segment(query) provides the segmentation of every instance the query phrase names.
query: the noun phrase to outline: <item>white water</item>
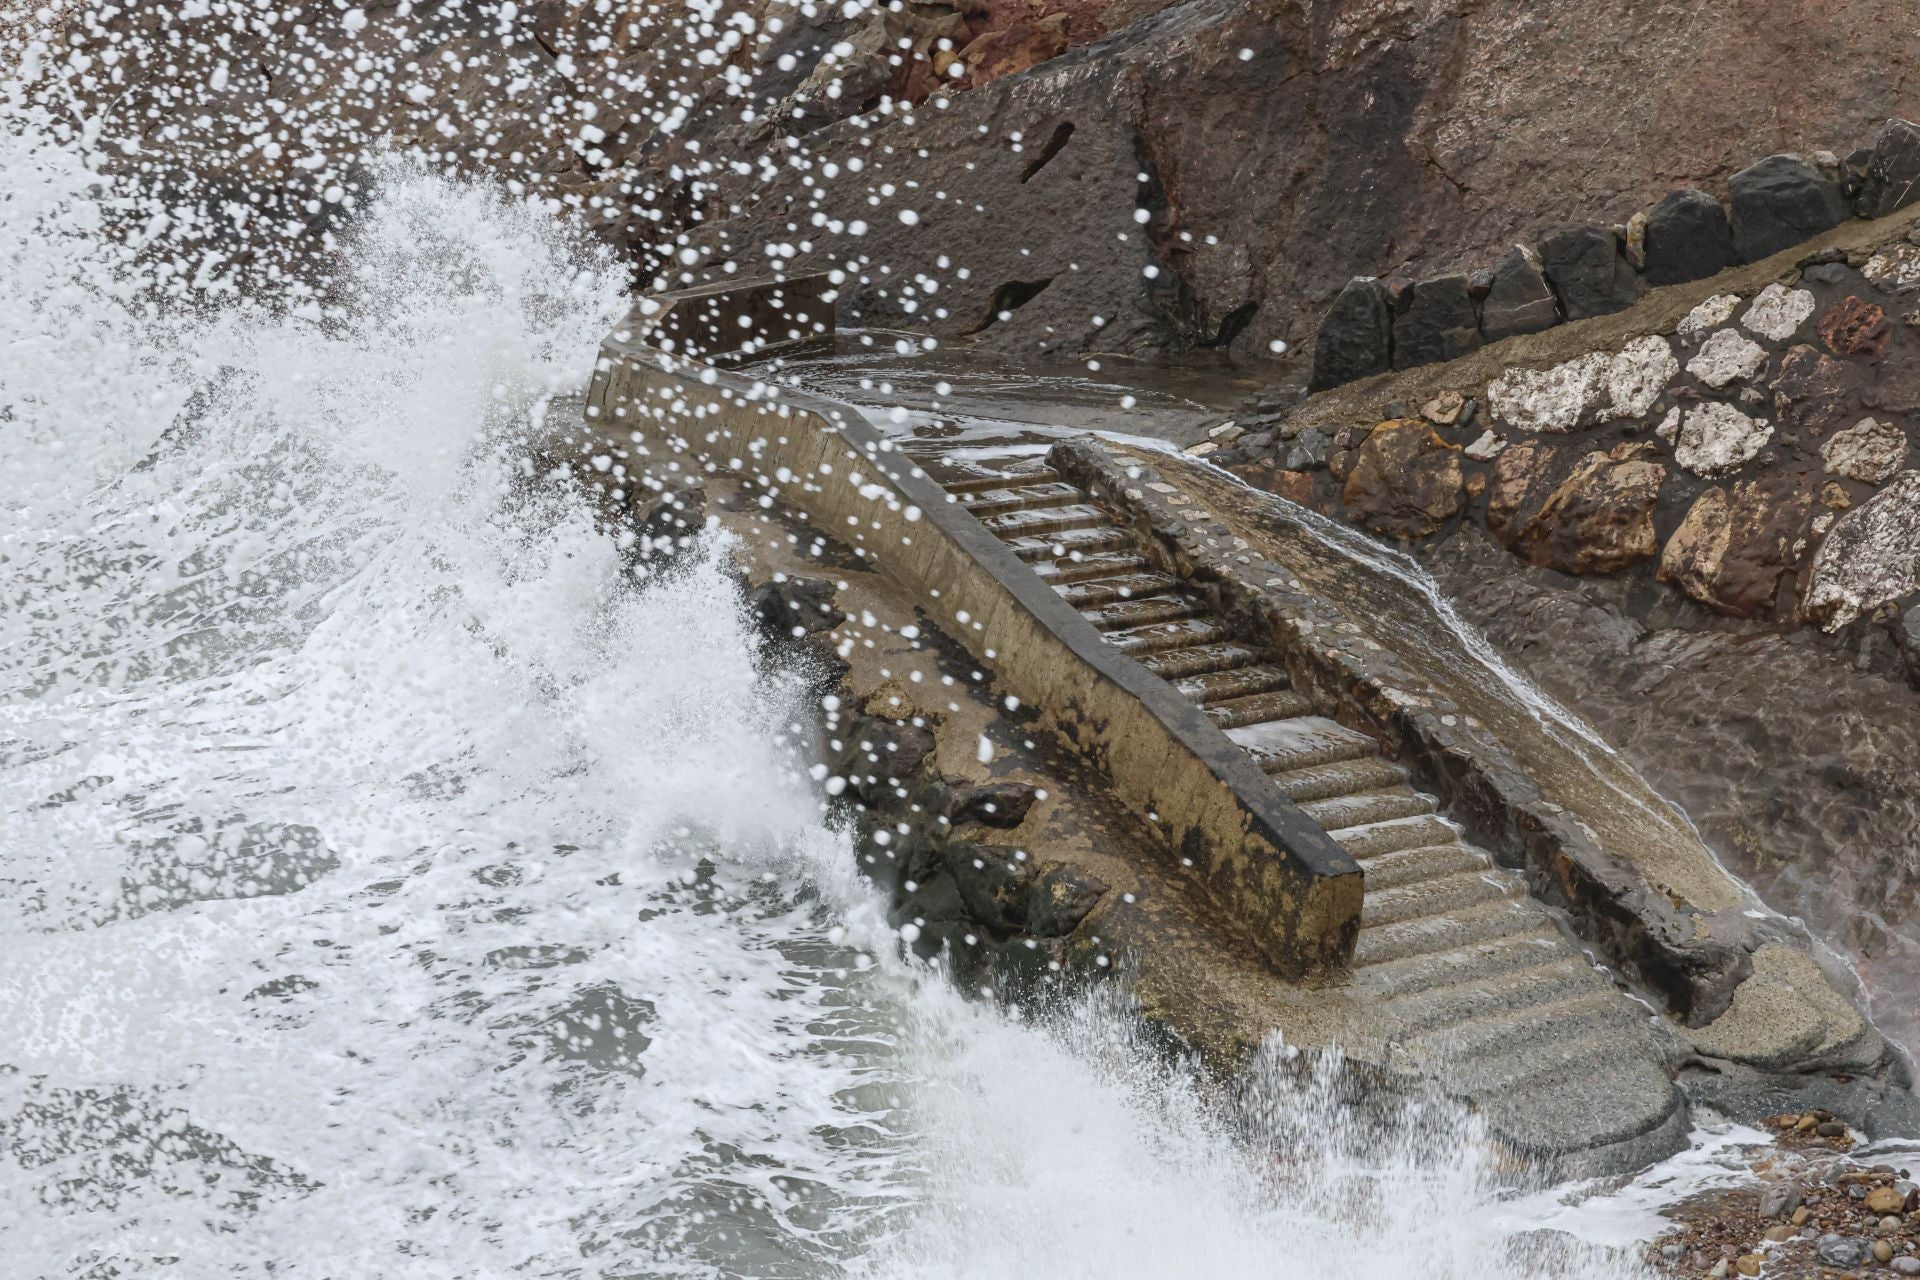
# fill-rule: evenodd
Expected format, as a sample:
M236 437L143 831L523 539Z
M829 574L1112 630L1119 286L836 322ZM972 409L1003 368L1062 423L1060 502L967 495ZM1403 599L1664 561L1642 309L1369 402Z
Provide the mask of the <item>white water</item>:
M1032 1026L898 960L877 908L799 777L779 727L800 718L793 687L757 651L719 557L639 590L566 494L517 482L516 445L552 394L577 386L622 303L617 275L536 214L435 177L392 170L348 253L339 315L273 316L242 308L165 321L146 311L133 270L101 234L76 156L0 126L0 350L0 1255L18 1276L1432 1276L1627 1275L1631 1266L1584 1249L1532 1257L1472 1122L1444 1103L1415 1103L1374 1121L1276 1051L1227 1096L1136 1044L1123 1002L1109 996Z

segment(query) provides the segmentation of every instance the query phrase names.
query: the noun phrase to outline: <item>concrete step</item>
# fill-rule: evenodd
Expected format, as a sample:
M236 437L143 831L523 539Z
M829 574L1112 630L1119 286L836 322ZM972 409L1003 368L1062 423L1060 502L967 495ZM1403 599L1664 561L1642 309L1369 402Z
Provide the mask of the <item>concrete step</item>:
M1361 927L1390 925L1424 917L1437 916L1498 899L1525 898L1525 886L1517 877L1507 873L1480 869L1431 878L1384 889L1367 888L1362 906Z
M936 482L949 493L962 497L991 490L1061 481L1062 477L1050 467L1040 464L1025 468L1013 466L990 470L969 464L948 462L943 467L944 478L937 478Z
M1055 587L1069 604L1081 609L1103 605L1122 600L1140 600L1174 591L1180 586L1179 580L1167 574L1155 572L1133 572L1080 581Z
M1439 916L1420 917L1388 925L1361 927L1353 961L1356 968L1450 951L1525 932L1537 934L1548 921L1543 912L1527 900L1501 898Z
M1537 915L1532 929L1449 950L1378 962L1353 971L1354 992L1371 999L1386 1001L1558 962L1572 947L1546 917Z
M1196 617L1207 611L1204 603L1187 596L1178 594L1163 594L1139 599L1118 600L1108 604L1081 609L1082 615L1102 631L1118 631L1129 628Z
M1375 1013L1391 1022L1395 1038L1406 1038L1478 1020L1555 1004L1612 989L1583 956L1566 946L1558 955L1535 967L1480 977L1451 986L1431 989L1372 1005Z
M1377 753L1378 745L1373 739L1326 718L1317 716L1301 716L1292 719L1245 726L1228 731L1228 736L1248 751L1266 772L1273 773L1287 772L1313 766L1369 757Z
M1467 1090L1495 1133L1523 1136L1528 1146L1542 1152L1584 1152L1605 1145L1647 1139L1659 1143L1656 1131L1667 1125L1684 1124L1678 1090L1664 1068L1659 1050L1645 1027L1606 1028L1572 1041L1557 1042L1564 1051L1546 1055L1546 1065L1496 1090L1471 1087Z
M1402 1040L1398 1049L1408 1060L1443 1061L1469 1068L1477 1086L1490 1092L1577 1061L1592 1036L1642 1028L1648 1019L1648 1011L1602 982L1557 999L1433 1028Z
M1075 553L1059 559L1043 558L1033 565L1035 573L1045 582L1060 590L1071 584L1138 574L1152 568L1144 558L1129 550Z
M1001 538L1010 539L1039 534L1112 527L1112 522L1104 511L1090 503L1080 502L1062 506L1017 509L982 518L980 523Z
M1405 783L1406 775L1402 767L1375 757L1338 762L1272 774L1275 781L1290 798L1299 803L1383 789Z
M970 513L982 518L1020 509L1057 506L1086 501L1087 494L1073 485L1061 481L1007 488L989 489L965 497L961 502Z
M1006 539L1006 545L1023 561L1055 560L1069 557L1075 553L1090 555L1094 553L1126 550L1133 545L1132 536L1123 530L1109 525L1061 531L1050 534L1030 534Z
M1262 662L1266 656L1263 651L1237 642L1224 643L1147 654L1139 658L1141 665L1164 679L1173 680L1252 667Z
M1302 803L1300 807L1330 833L1433 813L1432 801L1403 784L1374 791L1330 797Z
M1256 666L1237 668L1179 679L1174 682L1176 690L1189 700L1203 706L1207 706L1288 688L1291 680L1283 667L1270 663L1264 663Z
M1213 723L1224 730L1310 715L1315 710L1312 697L1298 691L1288 689L1267 692L1213 704L1205 708L1205 713Z
M1452 843L1401 850L1360 861L1368 893L1463 872L1490 870L1496 865L1489 854L1456 840Z
M1228 640L1229 633L1224 623L1211 616L1150 625L1106 633L1106 640L1127 654L1139 654L1207 645Z
M1458 830L1436 814L1428 813L1332 830L1328 834L1356 859L1363 860L1387 853L1429 845L1450 843L1458 838Z

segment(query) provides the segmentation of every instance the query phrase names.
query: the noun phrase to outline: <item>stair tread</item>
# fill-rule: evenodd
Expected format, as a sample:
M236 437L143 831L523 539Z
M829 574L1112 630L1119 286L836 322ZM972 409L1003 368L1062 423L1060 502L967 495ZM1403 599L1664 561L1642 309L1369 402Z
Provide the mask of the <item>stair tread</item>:
M1235 668L1180 678L1174 681L1176 690L1190 700L1204 707L1245 697L1290 688L1290 678L1285 669L1270 661L1251 666Z
M1298 803L1375 790L1405 782L1406 774L1402 767L1377 757L1362 758L1284 771L1271 775L1284 792Z
M1645 1009L1605 983L1557 999L1496 1012L1419 1032L1400 1041L1400 1052L1409 1058L1475 1062L1475 1075L1493 1087L1545 1071L1585 1051L1584 1045L1595 1032L1616 1031L1642 1025L1648 1015Z
M1393 888L1464 871L1491 869L1496 865L1490 855L1463 842L1455 841L1447 844L1415 847L1357 860L1363 871L1368 892Z
M1049 466L1037 465L1031 469L988 471L981 469L948 463L944 466L954 472L950 478L936 478L936 482L948 492L957 496L969 495L993 489L1060 481L1063 477Z
M1385 1001L1552 963L1568 954L1578 954L1544 916L1536 918L1534 930L1513 933L1443 951L1410 955L1403 958L1378 962L1354 971L1354 988L1371 998Z
M1525 886L1513 875L1486 869L1474 869L1377 890L1368 889L1363 898L1361 919L1362 927L1391 924L1453 912L1488 901L1525 897Z
M1050 532L1064 532L1113 526L1110 518L1098 507L1083 502L1053 507L1026 507L982 517L980 523L1003 539Z
M1356 969L1369 965L1452 951L1524 931L1539 932L1548 919L1536 905L1523 898L1501 898L1442 915L1419 917L1395 923L1361 927L1352 964Z
M1514 970L1448 986L1427 989L1378 1003L1372 1008L1391 1019L1395 1036L1412 1036L1444 1027L1461 1025L1491 1016L1533 1009L1601 991L1613 993L1613 989L1583 956L1569 948L1531 968Z
M1240 643L1232 641L1143 655L1139 660L1147 669L1168 680L1252 666L1260 662L1264 655L1261 651Z
M1126 653L1145 653L1174 648L1187 648L1225 640L1228 634L1226 626L1214 617L1197 617L1172 622L1160 623L1104 633L1108 642Z
M1131 545L1133 537L1125 531L1110 525L1045 533L1024 534L1006 539L1005 544L1020 558L1028 561L1063 558L1076 550L1085 553L1120 549Z
M1313 698L1296 690L1280 689L1214 703L1206 707L1205 711L1210 720L1224 729L1238 728L1273 721L1288 720L1312 714L1314 707Z
M1200 616L1206 609L1202 602L1180 595L1155 595L1137 599L1127 599L1081 609L1083 616L1097 627L1105 631L1117 631L1139 626Z
M1084 554L1079 558L1064 557L1059 559L1041 558L1033 566L1034 571L1043 581L1055 586L1057 590L1067 585L1108 578L1149 568L1148 561L1132 551L1096 551Z
M1080 608L1105 604L1118 600L1140 600L1167 593L1180 586L1179 580L1167 574L1155 572L1133 572L1081 580L1056 586L1068 603Z
M1328 834L1353 857L1360 860L1415 847L1450 843L1458 838L1458 829L1440 816L1430 812L1329 830Z
M1303 716L1286 720L1246 726L1228 730L1228 736L1248 751L1267 772L1291 771L1309 766L1376 755L1379 746L1373 739L1325 717Z
M1431 800L1402 783L1377 790L1335 796L1301 803L1300 807L1331 833L1404 818L1417 817L1434 812Z
M967 510L979 518L1013 510L1086 501L1086 494L1076 486L1061 481L983 490L965 496L961 501Z

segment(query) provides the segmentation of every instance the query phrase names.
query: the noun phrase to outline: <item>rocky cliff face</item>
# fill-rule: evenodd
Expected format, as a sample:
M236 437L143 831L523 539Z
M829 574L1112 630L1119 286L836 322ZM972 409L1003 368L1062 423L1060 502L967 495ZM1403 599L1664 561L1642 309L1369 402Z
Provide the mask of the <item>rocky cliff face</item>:
M366 191L366 156L382 144L501 174L520 189L580 209L630 251L643 277L841 268L849 320L915 328L1029 357L1219 349L1257 358L1309 338L1333 294L1355 274L1421 276L1491 261L1513 241L1566 219L1623 218L1680 185L1713 185L1760 154L1842 146L1908 105L1903 87L1920 35L1892 0L1835 6L1726 0L1649 5L1629 0L1383 0L1309 7L1287 0L904 0L894 6L743 0L425 4L124 6L84 0L54 33L76 106L58 111L113 145L156 194L148 207L220 256L215 273L296 258ZM250 210L251 234L233 231L237 208Z

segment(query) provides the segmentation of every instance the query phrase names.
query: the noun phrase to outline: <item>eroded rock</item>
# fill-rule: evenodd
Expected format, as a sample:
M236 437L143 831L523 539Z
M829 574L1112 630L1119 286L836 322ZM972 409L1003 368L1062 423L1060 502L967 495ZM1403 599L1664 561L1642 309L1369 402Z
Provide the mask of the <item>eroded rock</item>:
M1782 428L1803 430L1817 438L1850 418L1858 388L1858 377L1852 367L1807 345L1790 348L1783 357L1773 385L1775 412Z
M1900 296L1920 289L1920 249L1910 244L1897 244L1882 250L1871 257L1862 267L1862 275L1876 288Z
M1545 370L1509 369L1487 388L1488 403L1498 418L1518 429L1544 433L1564 433L1614 418L1639 416L1648 412L1679 368L1667 340L1657 335L1636 340L1614 356L1593 353Z
M1773 610L1782 582L1798 568L1800 539L1812 508L1813 494L1804 478L1768 476L1702 491L1662 550L1657 577L1717 612L1743 618L1763 617Z
M1376 532L1403 539L1421 538L1437 531L1465 507L1464 478L1459 451L1418 419L1383 422L1365 438L1346 478L1342 499L1349 514Z
M1824 444L1821 451L1826 472L1869 484L1879 484L1905 468L1909 450L1906 435L1898 426L1869 417L1851 427L1833 434Z
M1540 331L1560 323L1558 306L1544 274L1539 256L1527 246L1514 246L1495 268L1488 292L1481 306L1481 330L1487 342L1518 335Z
M1404 310L1395 318L1393 332L1393 367L1400 369L1451 360L1478 348L1482 342L1476 310L1464 275L1451 275L1420 282L1412 288Z
M1749 331L1771 342L1787 341L1813 313L1817 305L1813 293L1804 289L1790 290L1776 282L1769 285L1756 295L1741 323Z
M1676 330L1677 335L1684 341L1696 340L1702 335L1718 328L1730 320L1740 305L1741 299L1738 294L1720 294L1710 298L1697 305L1680 322Z
M1884 217L1920 198L1920 127L1907 120L1895 118L1887 121L1873 148L1857 202L1859 213L1866 218Z
M1722 389L1735 382L1750 382L1764 369L1767 359L1767 350L1732 329L1722 329L1712 334L1687 364L1687 372L1713 388Z
M1609 574L1653 558L1657 547L1654 513L1667 468L1655 459L1656 449L1647 443L1626 443L1608 452L1593 451L1580 458L1571 473L1539 504L1519 518L1502 522L1501 535L1511 550L1536 565L1575 575Z
M1733 175L1729 182L1735 248L1743 262L1754 262L1801 243L1850 219L1852 210L1837 184L1796 155L1777 154L1764 159Z
M1689 188L1671 192L1649 213L1645 233L1645 277L1650 284L1660 286L1686 282L1711 276L1737 262L1730 223L1719 200L1705 191Z
M1891 328L1884 309L1852 294L1829 309L1819 322L1819 335L1828 348L1839 355L1876 357L1883 353L1891 337Z
M1642 290L1638 276L1621 256L1617 238L1609 228L1591 225L1575 225L1557 228L1543 238L1538 249L1542 270L1558 297L1566 319L1573 320L1613 313L1630 306Z
M1882 604L1899 599L1920 588L1920 471L1905 471L1894 477L1870 500L1841 517L1818 549L1802 603L1806 614L1832 631Z
M1324 389L1389 370L1392 366L1392 319L1385 285L1375 277L1356 277L1338 294L1322 322L1316 340L1311 389Z
M1754 419L1731 405L1709 401L1686 410L1672 409L1655 432L1674 447L1676 461L1686 470L1702 477L1715 478L1732 474L1757 455L1772 436L1773 428L1767 422Z

